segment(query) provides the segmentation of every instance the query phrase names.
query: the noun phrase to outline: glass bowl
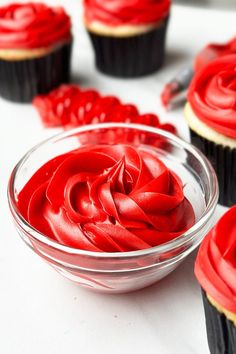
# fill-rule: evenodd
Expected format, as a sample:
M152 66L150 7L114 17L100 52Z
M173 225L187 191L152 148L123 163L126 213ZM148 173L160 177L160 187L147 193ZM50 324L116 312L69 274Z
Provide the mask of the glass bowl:
M96 291L111 293L129 292L146 287L160 280L174 270L199 244L212 225L212 217L218 201L218 185L216 176L212 167L206 158L198 149L165 131L143 125L116 123L107 123L85 126L60 134L41 143L30 150L19 162L14 169L10 177L8 189L9 205L17 231L28 246L61 274L75 283ZM144 250L112 253L88 251L73 248L60 244L34 229L22 216L17 206L18 194L34 173L48 161L57 156L83 146L94 144L118 144L126 143L151 149L169 167L180 176L184 184L184 194L191 203L195 212L196 222L189 230L175 239L164 244Z

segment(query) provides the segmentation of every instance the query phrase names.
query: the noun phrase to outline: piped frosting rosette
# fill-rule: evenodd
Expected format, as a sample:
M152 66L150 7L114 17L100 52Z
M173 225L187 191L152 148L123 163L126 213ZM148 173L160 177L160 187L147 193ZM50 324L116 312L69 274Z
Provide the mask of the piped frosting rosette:
M49 47L57 43L63 42L71 39L71 24L69 16L67 15L62 7L50 7L44 4L29 2L31 3L20 4L14 3L0 8L0 49L27 49Z
M204 240L200 248L195 265L195 273L199 282L202 287L220 306L229 311L236 314L236 206L234 206L224 215Z
M97 21L106 24L110 26L127 25L140 25L154 23L160 21L168 15L171 3L170 0L111 0L84 0L85 13L85 17L86 21L90 22Z
M195 220L193 209L190 203L184 196L182 183L179 177L165 166L152 152L141 148L121 144L119 145L96 145L82 148L53 159L39 169L20 192L18 200L18 207L24 218L35 228L45 235L64 245L80 249L101 252L121 252L145 249L165 243L179 236L192 226Z
M196 74L191 83L188 94L188 100L194 113L199 119L219 133L232 138L236 138L236 55L230 55L228 56L222 57L215 60L206 65L200 70Z

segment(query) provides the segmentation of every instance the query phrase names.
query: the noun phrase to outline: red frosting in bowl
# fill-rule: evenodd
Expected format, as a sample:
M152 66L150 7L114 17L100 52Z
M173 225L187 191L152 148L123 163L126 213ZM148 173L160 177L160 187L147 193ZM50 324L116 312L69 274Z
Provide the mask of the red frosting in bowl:
M236 314L236 205L224 215L218 223L211 231L204 240L200 248L195 265L195 273L198 280L203 289L217 302L225 309Z
M17 4L18 3L12 4L6 6L0 7L0 49L24 49L48 47L58 42L62 42L71 38L71 24L69 16L67 15L62 7L50 7L41 3L35 3L31 3Z
M199 52L195 59L194 66L195 71L197 71L203 67L205 65L211 61L219 57L232 54L236 54L236 37L229 41L224 44L209 44Z
M224 135L232 138L236 138L236 55L228 55L214 60L206 65L200 70L196 74L191 83L188 94L188 100L194 112L199 119L218 132Z
M165 18L169 13L171 1L169 0L103 0L84 0L85 16L86 21L91 22L98 21L110 26L129 25L140 25L154 23L159 21Z
M64 245L80 249L101 252L120 252L144 249L159 245L174 239L193 225L195 218L192 206L185 197L181 180L159 160L151 150L121 144L119 145L97 145L84 147L57 157L42 166L30 179L19 194L18 199L18 206L21 214L35 229Z

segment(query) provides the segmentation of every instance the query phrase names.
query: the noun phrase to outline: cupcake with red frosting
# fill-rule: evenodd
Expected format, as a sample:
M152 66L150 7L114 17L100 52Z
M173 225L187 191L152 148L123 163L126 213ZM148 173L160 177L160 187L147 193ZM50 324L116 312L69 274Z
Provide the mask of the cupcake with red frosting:
M211 354L221 353L230 354L235 354L236 342L236 205L225 214L204 240L200 248L195 265L195 274L203 290L203 296L209 347Z
M190 128L192 142L201 150L202 150L212 163L215 169L219 181L220 193L220 197L219 202L224 205L231 206L236 203L236 128L236 54L220 57L205 65L202 69L197 72L190 85L188 96L188 101L185 111L186 119Z
M92 42L95 52L96 66L102 72L109 75L120 77L136 77L146 75L154 72L160 68L164 61L165 40L170 8L170 0L84 0L84 21Z
M56 87L61 83L69 81L70 67L71 44L72 42L70 18L61 7L50 7L44 4L34 2L21 4L14 3L0 7L0 95L7 99L18 102L30 102L35 95L41 93L45 93Z

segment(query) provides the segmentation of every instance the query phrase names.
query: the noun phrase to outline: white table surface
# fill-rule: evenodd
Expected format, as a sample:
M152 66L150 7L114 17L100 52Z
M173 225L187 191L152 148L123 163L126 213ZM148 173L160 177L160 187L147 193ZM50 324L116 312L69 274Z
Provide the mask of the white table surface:
M155 285L139 292L122 295L102 295L89 292L65 280L38 257L22 242L12 225L7 203L6 192L8 178L13 167L18 160L28 149L41 140L55 133L55 130L44 130L35 109L30 105L12 104L0 99L0 220L1 226L0 245L0 354L118 354L122 353L149 354L208 354L203 311L199 287L194 277L193 268L196 253L192 254L174 273ZM158 97L163 84L180 68L191 60L192 56L207 42L226 40L235 34L235 13L190 8L178 6L173 7L171 22L168 37L168 53L165 67L158 74L137 80L122 80L105 77L96 71L93 64L93 55L89 41L81 22L80 0L51 0L51 4L62 3L73 17L74 23L75 44L73 55L73 68L75 80L83 87L95 87L105 94L115 94L127 102L135 102L143 112L150 111L158 113L163 121L168 120L174 122L184 138L188 139L188 131L183 119L182 110L167 113L161 108ZM217 207L216 218L225 210L221 207Z

